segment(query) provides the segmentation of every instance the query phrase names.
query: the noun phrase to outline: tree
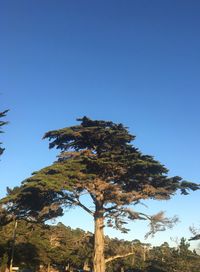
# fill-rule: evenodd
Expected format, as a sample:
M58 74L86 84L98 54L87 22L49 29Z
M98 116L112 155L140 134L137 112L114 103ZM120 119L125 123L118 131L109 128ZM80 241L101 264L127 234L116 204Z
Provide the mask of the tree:
M15 222L12 222L0 228L0 259L2 258L3 259L5 255L7 258L6 266L11 266L12 268L12 263L14 260L14 265L17 266L19 265L22 266L26 265L26 267L32 267L34 263L36 265L38 260L36 246L32 243L31 239L32 233L32 227L30 223L23 222L23 220L18 222L18 230L15 234L15 240L13 240L13 231L15 227ZM13 246L13 242L15 243L14 248ZM35 231L34 234L38 234ZM40 241L38 238L38 242Z
M195 190L199 189L199 185L185 181L180 177L167 177L168 170L151 156L143 154L135 147L130 143L135 139L122 124L116 124L110 121L92 120L86 117L77 120L82 123L78 125L48 132L44 135L44 139L49 139L50 142L49 147L61 150L58 160L50 166L44 168L36 172L22 183L21 187L11 190L8 196L2 201L7 204L8 212L15 213L16 217L21 217L31 220L37 220L44 221L59 216L63 215L65 208L70 208L73 206L79 206L94 218L94 256L93 260L94 272L105 272L104 244L104 227L106 223L109 226L125 232L129 230L124 227L127 218L133 220L149 220L150 224L150 230L148 234L155 234L156 231L163 230L167 227L171 227L176 220L176 218L169 219L164 217L164 213L160 212L156 215L149 215L139 212L132 208L131 204L136 205L143 199L166 200L170 199L178 189L184 195L188 194L188 190ZM94 204L94 209L92 209L80 201L83 194L88 194Z
M4 132L1 130L1 127L8 123L8 122L0 120L0 133ZM6 116L6 115L8 111L9 110L4 110L6 111L0 112L0 119ZM4 150L5 149L0 146L0 155L2 155L2 154ZM1 142L0 144L1 146Z
M195 271L193 272L199 271L199 258L197 254L189 250L190 245L184 237L182 237L178 246L177 250L175 254L176 267L177 271L183 272L192 271L190 272ZM198 266L198 270L197 268Z

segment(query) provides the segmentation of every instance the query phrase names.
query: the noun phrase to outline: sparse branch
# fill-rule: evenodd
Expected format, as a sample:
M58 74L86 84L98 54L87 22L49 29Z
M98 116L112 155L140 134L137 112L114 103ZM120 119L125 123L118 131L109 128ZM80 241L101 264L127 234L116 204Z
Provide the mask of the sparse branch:
M133 220L142 220L149 221L149 225L150 229L148 233L145 236L146 239L149 235L154 236L156 232L165 230L168 228L172 228L178 221L177 215L171 218L169 218L165 217L165 215L163 211L160 212L154 215L149 215L144 213L138 212L135 211L129 208L123 207L117 208L116 206L116 209L110 210L106 216L107 218L107 222L108 226L115 228L123 232L124 233L126 233L129 229L124 227L125 223L126 225L127 223L126 219Z
M148 238L150 236L154 236L155 233L159 231L164 231L168 228L172 228L179 220L177 216L170 218L165 217L165 215L163 211L160 212L154 215L149 217L150 222L149 224L150 230L145 236L145 238Z

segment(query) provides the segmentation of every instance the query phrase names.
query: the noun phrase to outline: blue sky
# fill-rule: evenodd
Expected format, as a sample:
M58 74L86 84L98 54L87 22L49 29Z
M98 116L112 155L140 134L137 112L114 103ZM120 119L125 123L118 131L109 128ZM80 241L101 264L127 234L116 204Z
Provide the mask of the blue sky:
M7 150L1 158L0 168L1 196L5 195L5 188L17 185L34 171L52 163L55 159L56 151L48 151L48 142L40 140L46 131L75 124L75 119L84 115L97 119L104 119L122 123L129 127L130 132L137 136L135 143L144 153L153 155L170 169L169 175L179 175L188 180L200 182L199 166L200 102L200 2L196 0L191 1L179 0L128 0L124 1L112 0L79 0L75 1L63 0L21 1L7 0L0 3L0 88L1 110L10 109L7 118L10 122L1 138ZM164 209L170 216L178 214L181 222L172 230L157 234L155 238L147 241L153 243L170 242L170 237L191 237L188 228L191 224L200 225L200 219L197 211L200 203L200 191L185 197L178 195L168 202L149 202L148 214ZM92 230L92 221L79 210L67 213L63 220L67 225ZM105 231L110 235L132 240L138 238L142 240L147 229L145 224L133 223L129 234L125 235L109 230Z

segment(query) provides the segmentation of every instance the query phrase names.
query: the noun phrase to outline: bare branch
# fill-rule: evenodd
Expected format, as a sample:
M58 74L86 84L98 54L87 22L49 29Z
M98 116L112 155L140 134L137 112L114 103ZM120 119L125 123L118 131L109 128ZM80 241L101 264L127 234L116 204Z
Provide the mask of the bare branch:
M110 257L105 260L105 263L107 263L119 258L123 258L134 254L136 252L130 252L125 254L119 255L118 255Z

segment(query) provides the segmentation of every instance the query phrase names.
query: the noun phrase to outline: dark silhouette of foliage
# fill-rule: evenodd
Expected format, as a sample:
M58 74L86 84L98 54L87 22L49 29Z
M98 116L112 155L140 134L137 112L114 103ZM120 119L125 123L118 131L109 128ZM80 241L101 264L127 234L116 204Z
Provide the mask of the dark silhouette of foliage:
M200 240L200 234L195 235L194 237L192 237L189 239L190 241L195 240Z
M189 240L190 241L196 240L200 240L200 229L198 229L194 227L191 227L189 228L190 230L193 235Z
M4 133L3 132L1 129L2 127L8 123L9 122L7 122L1 119L5 117L8 111L9 110L4 110L6 111L0 112L0 133ZM0 155L2 155L2 154L4 150L5 149L0 146ZM1 142L0 145L2 144Z

